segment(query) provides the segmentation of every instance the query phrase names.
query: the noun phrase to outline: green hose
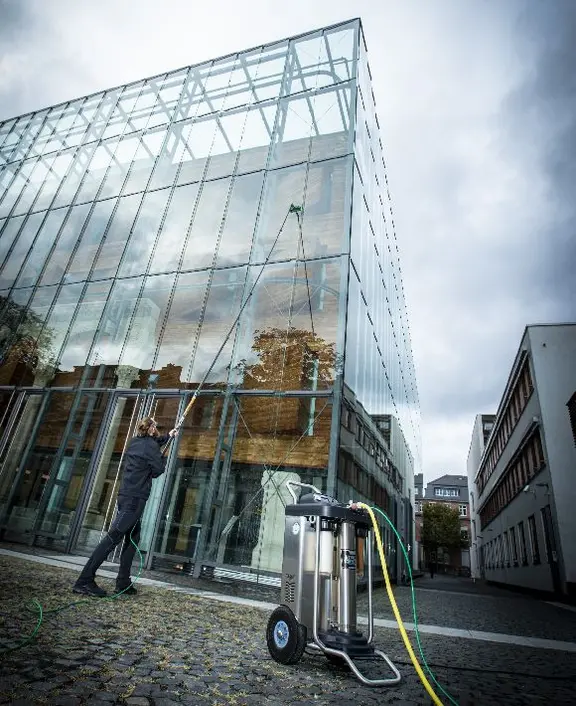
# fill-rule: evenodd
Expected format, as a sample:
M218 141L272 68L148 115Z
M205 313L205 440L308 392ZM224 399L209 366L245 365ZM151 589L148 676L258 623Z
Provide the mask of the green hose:
M71 607L85 603L92 599L83 599L71 602L53 609L48 610L44 610L42 606L37 599L33 599L32 602L38 612L38 619L34 630L31 635L23 639L21 642L14 646L0 651L1 656L20 649L33 641L39 632L44 616L61 612ZM117 598L128 590L139 578L143 570L143 556L140 549L132 537L132 531L130 534L130 541L134 546L139 558L139 569L137 574L133 581L124 589L110 596L105 596L102 600L112 600Z
M414 630L419 651L422 662L431 679L442 693L455 706L459 706L458 702L440 685L428 664L425 658L420 638L418 623L414 585L412 571L408 554L399 534L391 521L385 513L377 507L372 506L372 509L380 514L388 524L394 533L400 545L405 561L410 579L411 595L413 612L414 626Z

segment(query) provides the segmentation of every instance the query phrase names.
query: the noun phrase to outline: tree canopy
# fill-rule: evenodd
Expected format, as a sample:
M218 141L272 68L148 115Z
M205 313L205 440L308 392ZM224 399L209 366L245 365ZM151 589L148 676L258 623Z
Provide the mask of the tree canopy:
M441 547L448 549L453 548L459 548L468 545L461 535L460 518L458 510L441 503L425 503L423 509L423 523L421 537L421 541L424 547L430 551L434 551Z

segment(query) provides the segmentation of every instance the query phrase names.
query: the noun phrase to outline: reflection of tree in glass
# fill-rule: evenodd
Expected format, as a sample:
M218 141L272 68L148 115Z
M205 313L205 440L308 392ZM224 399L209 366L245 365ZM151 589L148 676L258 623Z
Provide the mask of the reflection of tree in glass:
M53 352L53 330L45 326L45 321L34 312L8 298L0 296L0 310L2 314L0 320L0 364L23 363L31 368L40 369L55 365L55 358Z
M274 327L255 331L250 357L251 361L243 358L233 369L243 377L243 387L251 389L276 389L291 390L325 388L332 385L336 376L341 370L341 357L336 354L335 343L330 343L309 331L290 327L288 330Z

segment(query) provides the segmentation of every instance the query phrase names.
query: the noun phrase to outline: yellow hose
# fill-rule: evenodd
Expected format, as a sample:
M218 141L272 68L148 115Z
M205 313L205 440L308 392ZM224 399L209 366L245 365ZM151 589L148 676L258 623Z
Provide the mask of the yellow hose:
M377 521L372 508L363 503L359 502L355 505L367 511L371 518L372 522L386 586L387 593L405 646L415 669L423 685L435 704L438 706L444 706L425 676L411 645L399 612L392 589L386 563L380 532Z

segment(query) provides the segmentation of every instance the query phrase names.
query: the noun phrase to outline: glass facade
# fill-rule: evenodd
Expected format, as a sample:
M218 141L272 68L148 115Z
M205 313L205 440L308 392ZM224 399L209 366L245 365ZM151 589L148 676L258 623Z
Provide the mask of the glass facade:
M4 538L82 552L91 550L112 519L123 454L139 417L152 413L169 430L201 382L205 381L146 509L142 545L149 566L208 574L221 566L243 567L246 572L274 572L280 569L287 478L311 482L326 491L379 502L390 511L412 500L413 474L420 466L419 407L392 211L361 23L357 20L148 79L0 123L0 527Z

